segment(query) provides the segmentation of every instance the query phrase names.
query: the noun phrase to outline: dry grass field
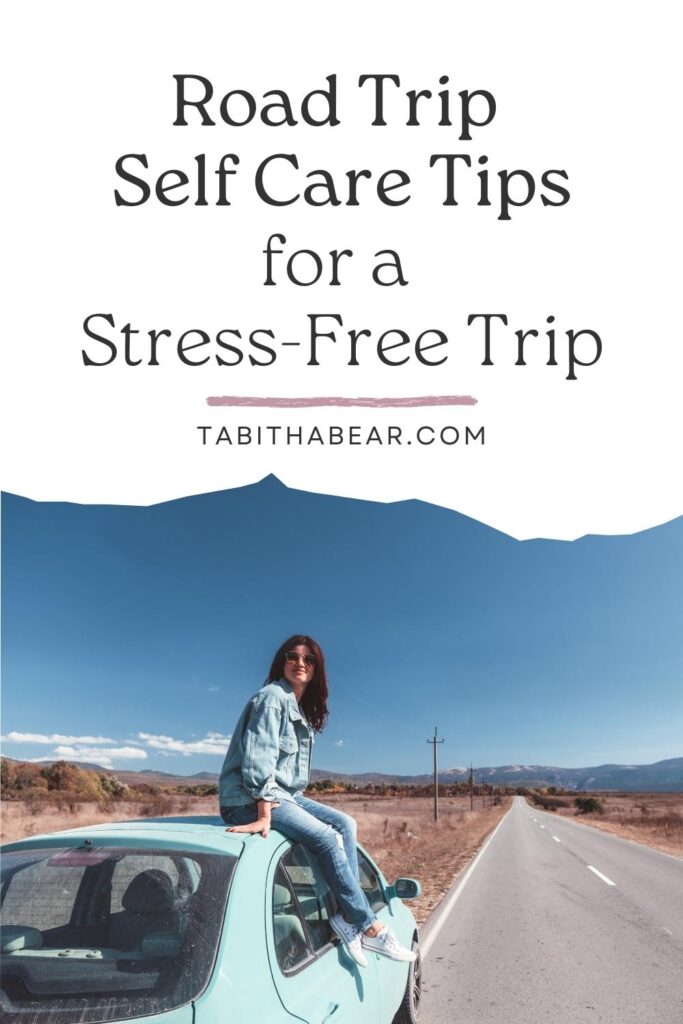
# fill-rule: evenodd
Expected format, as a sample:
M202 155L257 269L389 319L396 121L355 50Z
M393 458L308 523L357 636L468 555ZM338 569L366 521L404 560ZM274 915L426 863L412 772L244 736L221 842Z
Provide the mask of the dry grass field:
M48 803L40 800L20 801L2 801L0 805L0 842L5 843L33 835L108 822L174 814L201 815L217 813L216 798L197 799L186 797L170 797L163 795L153 795L138 802L128 801L112 801L105 805L94 802L78 802Z
M576 820L600 829L679 856L683 856L683 793L602 793L594 795L599 797L605 813L581 815ZM575 808L571 806L556 811L564 816L573 816Z
M502 805L482 808L480 797L475 799L475 808L471 811L469 797L440 798L440 820L434 824L432 801L424 798L373 797L330 793L324 801L349 813L358 821L358 836L390 881L401 876L416 877L422 884L422 897L410 904L417 919L422 923L438 903L459 871L464 867L508 808L511 798L505 798ZM2 803L1 839L5 842L31 835L116 820L172 814L217 814L215 798L170 797L159 795L138 803L112 801L105 810L95 803L66 804L62 807L15 801Z

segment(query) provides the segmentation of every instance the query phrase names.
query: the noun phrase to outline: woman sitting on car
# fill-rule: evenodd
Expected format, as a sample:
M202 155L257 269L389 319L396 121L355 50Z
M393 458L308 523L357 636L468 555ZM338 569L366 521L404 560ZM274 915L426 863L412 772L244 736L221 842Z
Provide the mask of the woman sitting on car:
M355 819L336 809L305 797L303 793L309 782L313 734L322 731L328 718L328 685L323 652L315 640L305 634L290 637L276 652L265 685L246 705L234 729L219 781L220 812L230 831L267 834L272 826L293 841L300 842L316 855L326 881L341 911L330 918L330 924L355 962L367 967L364 948L396 960L411 962L417 955L400 944L393 933L377 920L359 883Z

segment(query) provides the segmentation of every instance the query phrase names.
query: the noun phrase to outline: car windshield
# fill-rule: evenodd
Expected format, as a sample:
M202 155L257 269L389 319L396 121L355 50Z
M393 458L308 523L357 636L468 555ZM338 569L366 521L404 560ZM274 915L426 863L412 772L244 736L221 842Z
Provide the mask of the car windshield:
M85 847L31 849L3 854L2 867L0 1016L4 1024L74 1024L92 1024L160 1013L185 1004L197 997L208 983L216 956L235 857L177 850Z

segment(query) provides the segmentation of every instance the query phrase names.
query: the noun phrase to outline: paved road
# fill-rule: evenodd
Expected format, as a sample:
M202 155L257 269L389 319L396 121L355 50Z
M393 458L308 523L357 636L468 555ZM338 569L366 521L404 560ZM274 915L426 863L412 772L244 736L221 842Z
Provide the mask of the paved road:
M422 1024L683 1024L683 859L672 857L535 809L518 797L457 894L443 901L441 916L422 934L425 953Z

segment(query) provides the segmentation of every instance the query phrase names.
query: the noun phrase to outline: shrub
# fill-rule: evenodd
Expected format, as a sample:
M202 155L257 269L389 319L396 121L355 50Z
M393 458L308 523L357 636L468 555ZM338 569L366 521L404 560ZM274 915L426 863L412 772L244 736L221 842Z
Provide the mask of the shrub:
M188 796L201 797L218 796L218 784L201 784L181 786L175 789L176 793Z
M28 762L13 763L2 760L2 793L3 799L12 800L20 800L26 798L29 794L42 793L47 793L48 785L40 765Z
M14 787L16 779L16 770L14 765L9 761L4 758L0 759L0 785L4 799L8 799L11 791Z
M554 811L559 808L567 806L565 801L560 798L552 796L546 796L536 792L532 792L531 796L535 805L543 808L549 811Z
M604 814L604 809L603 805L598 797L592 796L579 796L575 798L574 803L577 808L577 814L587 814L591 813Z
M114 776L102 773L99 773L98 778L99 782L99 786L105 799L120 798L126 793L128 786L122 783Z
M100 781L101 777L90 771L83 769L72 763L64 761L58 761L42 769L42 774L47 782L47 787L50 792L58 792L72 794L82 800L98 800L102 795Z

